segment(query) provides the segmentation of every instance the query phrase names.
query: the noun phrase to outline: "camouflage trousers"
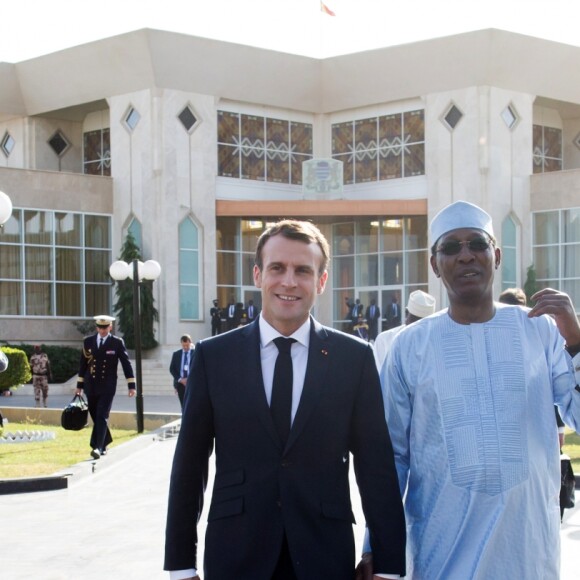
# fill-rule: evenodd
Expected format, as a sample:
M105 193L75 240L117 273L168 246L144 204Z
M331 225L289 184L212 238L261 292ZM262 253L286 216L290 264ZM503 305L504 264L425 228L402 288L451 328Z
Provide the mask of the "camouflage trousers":
M47 398L48 394L48 377L45 375L33 375L33 383L35 402L39 403L42 397L43 402L46 403Z

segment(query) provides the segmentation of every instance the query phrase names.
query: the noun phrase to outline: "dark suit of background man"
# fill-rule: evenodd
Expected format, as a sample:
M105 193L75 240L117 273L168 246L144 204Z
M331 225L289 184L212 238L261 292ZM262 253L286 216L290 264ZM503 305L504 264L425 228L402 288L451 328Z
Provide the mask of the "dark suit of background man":
M364 316L364 306L361 304L359 299L356 299L355 302L352 307L351 314L351 320L353 327L358 323L358 319L360 316Z
M349 465L351 452L367 525L371 531L375 573L405 575L405 525L390 439L384 417L379 381L371 345L322 325L309 316L317 295L323 292L327 279L328 244L318 229L309 222L283 221L268 228L258 240L253 277L262 295L262 315L254 322L234 331L199 342L196 349L171 476L166 537L165 568L193 578L197 567L197 523L201 515L210 455L216 448L216 472L205 539L204 580L327 580L353 580L355 574L354 523L349 491ZM286 355L278 341L293 338ZM280 390L284 383L288 386L286 404ZM277 372L285 364L285 373Z
M259 309L254 305L253 300L249 300L248 306L247 306L246 310L247 316L247 320L249 323L252 322L258 317L259 313Z
M180 340L182 347L174 352L170 364L169 371L173 378L173 382L174 388L179 398L182 409L187 379L190 371L193 353L192 342L191 336L186 334L182 336Z
M369 340L375 340L378 334L379 326L379 322L381 317L380 308L376 304L376 300L372 299L369 306L367 309L365 318L366 318L368 326L368 332Z
M391 305L387 306L386 316L387 324L388 329L396 327L401 325L402 318L400 305L399 305L397 296L393 296L392 300Z
M130 397L135 396L135 381L134 374L125 345L122 339L111 334L112 324L115 318L105 315L95 316L97 334L85 337L80 362L77 384L76 394L82 394L85 390L90 413L93 423L93 428L90 441L91 455L96 460L106 453L106 448L112 441L112 437L108 427L108 420L117 385L117 374L118 362L121 362L125 378L127 379Z
M238 309L235 302L233 297L226 308L226 318L227 330L232 330L230 329L236 328L239 323L238 320Z
M210 309L211 327L212 332L212 336L220 334L221 330L221 311L218 304L218 300L213 300L213 305Z

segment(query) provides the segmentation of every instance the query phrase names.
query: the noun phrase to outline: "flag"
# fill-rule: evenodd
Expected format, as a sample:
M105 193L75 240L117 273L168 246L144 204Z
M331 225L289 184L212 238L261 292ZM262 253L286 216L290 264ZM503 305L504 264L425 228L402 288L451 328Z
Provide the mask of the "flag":
M336 16L336 14L331 10L321 1L320 4L321 11L326 14L330 16Z

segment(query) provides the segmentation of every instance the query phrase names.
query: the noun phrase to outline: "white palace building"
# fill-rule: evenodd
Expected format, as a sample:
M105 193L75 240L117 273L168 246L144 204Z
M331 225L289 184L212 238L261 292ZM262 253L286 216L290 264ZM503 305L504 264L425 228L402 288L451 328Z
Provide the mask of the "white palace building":
M195 341L210 335L209 311L213 300L261 304L251 276L255 241L267 223L284 216L312 219L330 239L332 251L329 283L315 310L316 317L325 324L345 329L345 299L359 298L365 308L373 298L382 309L397 295L402 305L417 287L436 295L438 307L445 306L444 292L428 266L428 222L444 205L459 199L475 202L492 214L504 259L494 290L525 284L528 267L534 266L538 287L551 286L569 292L580 310L580 48L492 29L330 58L318 59L146 28L18 63L0 63L0 189L11 198L15 211L0 232L0 341L78 345L80 337L72 322L112 311L115 297L108 267L118 257L126 234L132 231L145 259L159 261L163 274L152 286L160 318L156 331L161 356L187 332Z

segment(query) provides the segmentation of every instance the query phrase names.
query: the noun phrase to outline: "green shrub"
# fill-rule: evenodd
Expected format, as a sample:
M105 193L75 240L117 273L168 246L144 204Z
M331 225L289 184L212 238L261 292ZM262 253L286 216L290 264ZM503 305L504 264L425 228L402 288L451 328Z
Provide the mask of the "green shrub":
M41 344L41 350L47 354L50 360L52 375L51 383L61 383L65 382L78 373L81 352L81 348L75 348L66 346L50 345ZM28 362L34 351L34 345L30 344L21 344L19 345L7 345L11 347L18 349L24 352ZM30 382L31 376L28 380Z
M6 354L9 362L8 367L4 372L0 373L0 391L6 391L12 387L16 387L31 380L31 371L26 353L21 349L6 347L2 347L2 351Z

